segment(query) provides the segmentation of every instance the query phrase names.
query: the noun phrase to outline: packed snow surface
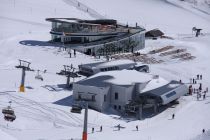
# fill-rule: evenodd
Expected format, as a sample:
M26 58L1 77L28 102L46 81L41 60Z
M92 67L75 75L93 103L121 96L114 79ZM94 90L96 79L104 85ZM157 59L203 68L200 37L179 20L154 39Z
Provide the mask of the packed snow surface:
M182 2L178 0L79 0L83 8L78 7L78 1L73 0L0 0L0 103L0 109L7 107L10 101L17 117L14 122L6 122L2 113L0 113L0 136L2 140L54 140L81 139L83 128L84 109L81 114L74 114L70 112L72 100L72 91L64 88L66 81L66 77L55 74L63 69L63 65L72 65L77 68L78 65L87 63L104 61L104 59L97 59L83 54L77 53L76 57L70 58L67 52L60 49L58 44L53 45L47 42L50 38L49 32L51 28L50 23L45 21L45 18L54 17L73 17L83 19L92 19L103 17L116 19L123 24L135 25L136 24L144 26L147 30L155 28L159 28L165 32L167 36L173 36L173 40L166 39L150 40L146 40L146 48L139 52L146 53L156 48L160 48L168 45L172 45L178 48L185 48L197 58L187 61L178 61L176 60L159 64L150 65L151 73L159 75L168 81L173 80L181 80L185 83L189 83L191 78L196 78L196 74L202 74L203 78L197 82L202 83L203 89L210 86L210 54L210 18L208 1L203 0L196 5L189 1ZM205 99L196 100L196 95L190 96L185 96L179 99L180 104L168 108L156 116L148 117L141 121L129 118L123 118L113 110L104 114L90 109L88 121L88 140L112 140L117 139L126 140L130 139L135 140L180 140L201 139L205 140L209 139L209 131L202 135L202 129L210 130L210 97L208 92ZM26 93L20 93L19 88L21 76L21 70L14 67L19 64L18 59L23 59L31 62L31 68L36 71L26 71ZM197 38L192 35L192 27L202 28L203 35ZM41 70L40 74L44 77L44 82L34 78L37 74L37 70ZM118 131L114 126L120 124L126 128ZM100 125L103 125L103 132L98 132ZM73 79L75 82L83 79L83 77ZM95 127L95 132L91 133L91 127ZM172 113L175 113L175 119L171 119ZM139 127L139 132L134 128L137 124ZM86 12L88 7L91 12ZM198 88L198 84L192 86ZM43 73L44 69L48 72ZM126 81L126 77L122 80Z

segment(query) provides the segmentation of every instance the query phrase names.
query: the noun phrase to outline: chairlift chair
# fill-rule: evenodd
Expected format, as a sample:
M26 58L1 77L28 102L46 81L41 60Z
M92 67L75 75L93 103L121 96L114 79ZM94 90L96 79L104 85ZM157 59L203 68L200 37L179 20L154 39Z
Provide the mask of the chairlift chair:
M2 109L2 113L4 114L4 119L8 121L14 121L16 118L16 116L13 109L9 106L6 108Z
M11 115L12 114L5 114L4 117L5 120L13 122L16 118L15 114Z
M71 112L74 113L79 113L80 115L82 108L79 104L74 104L73 106L72 104Z
M37 79L43 81L43 77L39 74L39 69L37 72L37 76L36 74L35 79Z

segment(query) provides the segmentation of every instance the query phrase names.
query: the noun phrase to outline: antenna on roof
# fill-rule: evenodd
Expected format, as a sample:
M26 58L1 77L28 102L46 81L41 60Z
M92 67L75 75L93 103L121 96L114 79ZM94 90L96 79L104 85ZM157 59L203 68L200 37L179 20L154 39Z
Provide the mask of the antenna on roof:
M25 85L24 87L25 83L25 79L26 71L35 71L31 69L30 66L31 63L27 61L23 60L20 60L19 58L19 65L14 67L19 68L23 69L22 70L22 77L20 86L19 91L21 92L25 92Z

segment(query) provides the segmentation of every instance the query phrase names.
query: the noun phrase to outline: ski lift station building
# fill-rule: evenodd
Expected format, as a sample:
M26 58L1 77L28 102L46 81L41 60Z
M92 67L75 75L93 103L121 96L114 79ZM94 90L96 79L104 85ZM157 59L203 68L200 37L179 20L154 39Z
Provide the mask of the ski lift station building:
M130 69L134 67L136 66L134 65L138 65L133 61L125 59L121 59L123 60L117 60L105 62L90 63L86 64L82 64L78 66L79 68L80 73L81 73L88 76L101 72L109 71L120 70L126 69Z
M167 104L177 99L182 95L187 94L188 90L187 86L181 83L174 81L169 82L162 78L158 76L156 76L146 73L139 72L135 70L120 70L116 71L101 72L73 84L73 97L75 101L85 100L89 102L89 107L102 112L107 109L111 107L119 111L124 111L126 106L130 101L135 100L143 96L148 98L146 99L157 99L158 104L163 105Z
M145 44L145 29L142 27L136 25L135 27L130 27L127 25L123 25L119 24L116 20L110 19L87 20L85 20L74 18L47 18L46 21L52 22L52 28L50 32L52 42L58 42L62 43L66 47L70 47L78 51L83 52L90 55L108 55L123 52L129 52L140 49L144 48Z

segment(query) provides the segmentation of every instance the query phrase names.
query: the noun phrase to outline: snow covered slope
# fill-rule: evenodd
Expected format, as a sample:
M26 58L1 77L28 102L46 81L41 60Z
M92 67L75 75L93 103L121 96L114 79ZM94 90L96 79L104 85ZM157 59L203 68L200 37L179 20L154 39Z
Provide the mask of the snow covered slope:
M0 0L0 15L1 31L0 38L5 38L9 36L13 36L17 34L20 34L32 32L48 31L49 33L50 27L50 23L46 22L45 19L49 17L71 17L90 18L90 16L86 13L79 11L73 6L68 5L64 2L61 0L52 0L54 1L46 0Z
M206 33L210 32L210 19L209 15L197 11L188 4L180 6L183 2L168 0L83 0L79 0L86 7L90 8L98 13L89 14L84 10L77 8L74 0L0 0L0 101L0 110L8 105L8 101L12 101L12 106L15 110L17 118L14 122L10 123L6 122L3 118L3 114L0 112L0 135L1 139L6 140L14 139L21 140L65 140L72 138L81 139L84 111L80 114L74 114L70 113L70 106L72 102L72 92L63 88L66 82L66 77L59 76L54 73L61 71L63 64L73 64L75 67L80 64L99 61L103 61L78 53L76 58L69 58L68 53L59 49L56 45L54 46L46 42L50 39L49 31L51 27L49 23L44 20L48 17L72 17L92 19L101 15L110 18L115 18L124 24L128 23L133 25L137 22L148 29L155 28L159 28L163 30L168 34L174 35L175 40L162 39L146 41L146 48L140 52L147 52L155 48L171 45L181 48L185 48L197 58L190 61L170 61L162 64L150 65L152 73L158 74L168 80L177 80L182 79L183 82L189 82L189 78L195 77L196 74L203 74L203 78L202 82L204 88L210 85L210 80L209 76L210 72L210 57L209 52L210 36L207 34L198 38L192 37L191 30L193 26L203 28ZM192 96L187 96L180 99L180 104L169 108L156 116L140 121L134 119L120 118L112 109L110 114L103 114L89 109L89 121L88 136L90 140L111 140L118 139L125 140L129 139L136 140L184 140L195 139L201 135L202 128L210 129L210 97L208 93L207 100L196 101L196 95ZM39 69L43 70L47 68L47 73L42 74L44 81L39 81L34 78L37 72L26 72L26 93L19 93L18 91L21 75L21 70L13 68L18 64L17 59L24 59L28 60L32 63L31 67L36 70ZM91 127L95 127L96 132L99 130L100 125L103 125L103 132L99 132L91 133ZM126 128L117 132L114 126L120 124ZM176 113L175 119L171 121L171 114ZM135 131L135 125L139 125L139 131ZM186 34L185 38L177 34Z
M136 22L141 25L145 26L147 30L148 29L159 28L169 34L186 33L191 33L191 31L192 27L196 26L204 29L204 32L210 32L209 21L210 21L210 17L205 15L205 18L202 17L204 13L201 13L195 14L189 11L188 11L181 7L176 5L177 3L181 5L181 2L177 0L114 0L116 1L109 0L103 1L105 0L79 0L92 7L104 15L108 18L112 18L117 19L123 23L125 24L127 23L131 25L135 25Z

